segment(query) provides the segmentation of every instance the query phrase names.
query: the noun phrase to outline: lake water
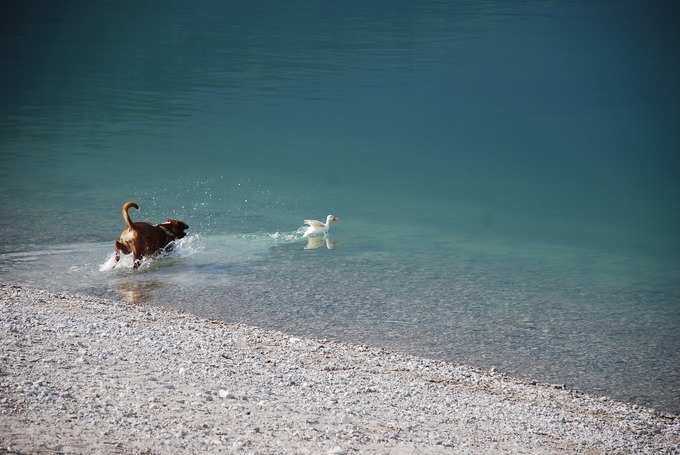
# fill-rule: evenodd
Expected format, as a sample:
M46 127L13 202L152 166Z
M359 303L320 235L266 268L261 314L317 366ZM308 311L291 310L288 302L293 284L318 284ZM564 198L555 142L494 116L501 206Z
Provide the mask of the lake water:
M480 366L680 412L680 66L678 8L674 2L401 2L291 2L248 5L229 2L165 2L163 8L132 2L10 2L2 16L0 154L0 280L119 298L133 303L168 305L208 317L285 330L289 333L365 343ZM129 198L139 202L142 212L130 211L134 219L160 222L170 215L189 223L191 233L172 256L155 260L133 273L127 261L114 270L102 271L122 226L119 207ZM304 218L324 219L329 212L341 217L328 239L308 247L298 231Z

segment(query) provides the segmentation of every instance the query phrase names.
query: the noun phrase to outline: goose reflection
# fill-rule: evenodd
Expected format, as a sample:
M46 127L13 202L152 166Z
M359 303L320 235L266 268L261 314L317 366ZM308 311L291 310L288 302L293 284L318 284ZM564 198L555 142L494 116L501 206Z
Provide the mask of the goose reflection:
M327 249L335 249L336 244L335 240L327 236L322 236L320 237L307 237L307 242L304 248L306 250L310 250L317 249L325 245Z

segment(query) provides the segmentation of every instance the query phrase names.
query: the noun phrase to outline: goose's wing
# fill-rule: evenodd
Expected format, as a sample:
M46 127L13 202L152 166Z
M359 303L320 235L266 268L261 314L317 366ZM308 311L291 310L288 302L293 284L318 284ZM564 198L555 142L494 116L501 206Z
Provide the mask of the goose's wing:
M308 225L312 227L319 228L323 227L324 225L323 223L317 220L304 220L303 224Z

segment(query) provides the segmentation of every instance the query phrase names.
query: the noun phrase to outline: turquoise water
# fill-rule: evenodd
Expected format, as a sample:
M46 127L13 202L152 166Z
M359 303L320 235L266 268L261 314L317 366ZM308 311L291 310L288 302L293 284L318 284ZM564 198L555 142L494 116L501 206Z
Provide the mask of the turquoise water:
M589 2L388 2L290 2L248 6L225 2L169 2L162 8L129 3L10 4L3 15L0 136L0 279L55 289L117 297L133 303L170 305L205 316L286 330L291 333L368 343L503 371L680 411L680 171L678 15L675 3ZM111 271L105 266L122 225L119 206L132 198L143 208L133 218L159 222L172 215L189 223L191 233L173 255L146 263L137 273L126 263ZM340 217L328 243L309 250L297 231L305 218L324 219L330 212Z

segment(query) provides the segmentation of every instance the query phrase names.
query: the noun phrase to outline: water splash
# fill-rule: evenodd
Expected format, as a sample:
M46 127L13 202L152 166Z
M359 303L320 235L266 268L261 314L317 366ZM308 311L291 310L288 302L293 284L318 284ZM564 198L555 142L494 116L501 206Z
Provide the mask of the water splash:
M156 256L142 258L138 270L143 271L148 270L156 265L161 265L166 258L183 258L191 256L201 251L204 245L202 238L199 234L194 234L171 242L172 248L164 250ZM134 270L133 265L133 259L132 255L121 255L120 260L117 264L115 258L115 253L111 252L104 263L100 264L99 269L100 272L122 271L127 272Z
M115 253L112 252L104 263L100 264L99 269L100 272L108 272L112 270L113 270L116 265L115 257Z
M292 243L301 240L304 232L304 226L293 231L281 232L277 231L272 233L263 232L259 232L244 234L240 234L239 238L246 240L269 243L277 244Z
M305 231L305 226L302 226L294 231L288 232L276 232L268 234L270 238L278 242L295 242L301 240L303 235Z

